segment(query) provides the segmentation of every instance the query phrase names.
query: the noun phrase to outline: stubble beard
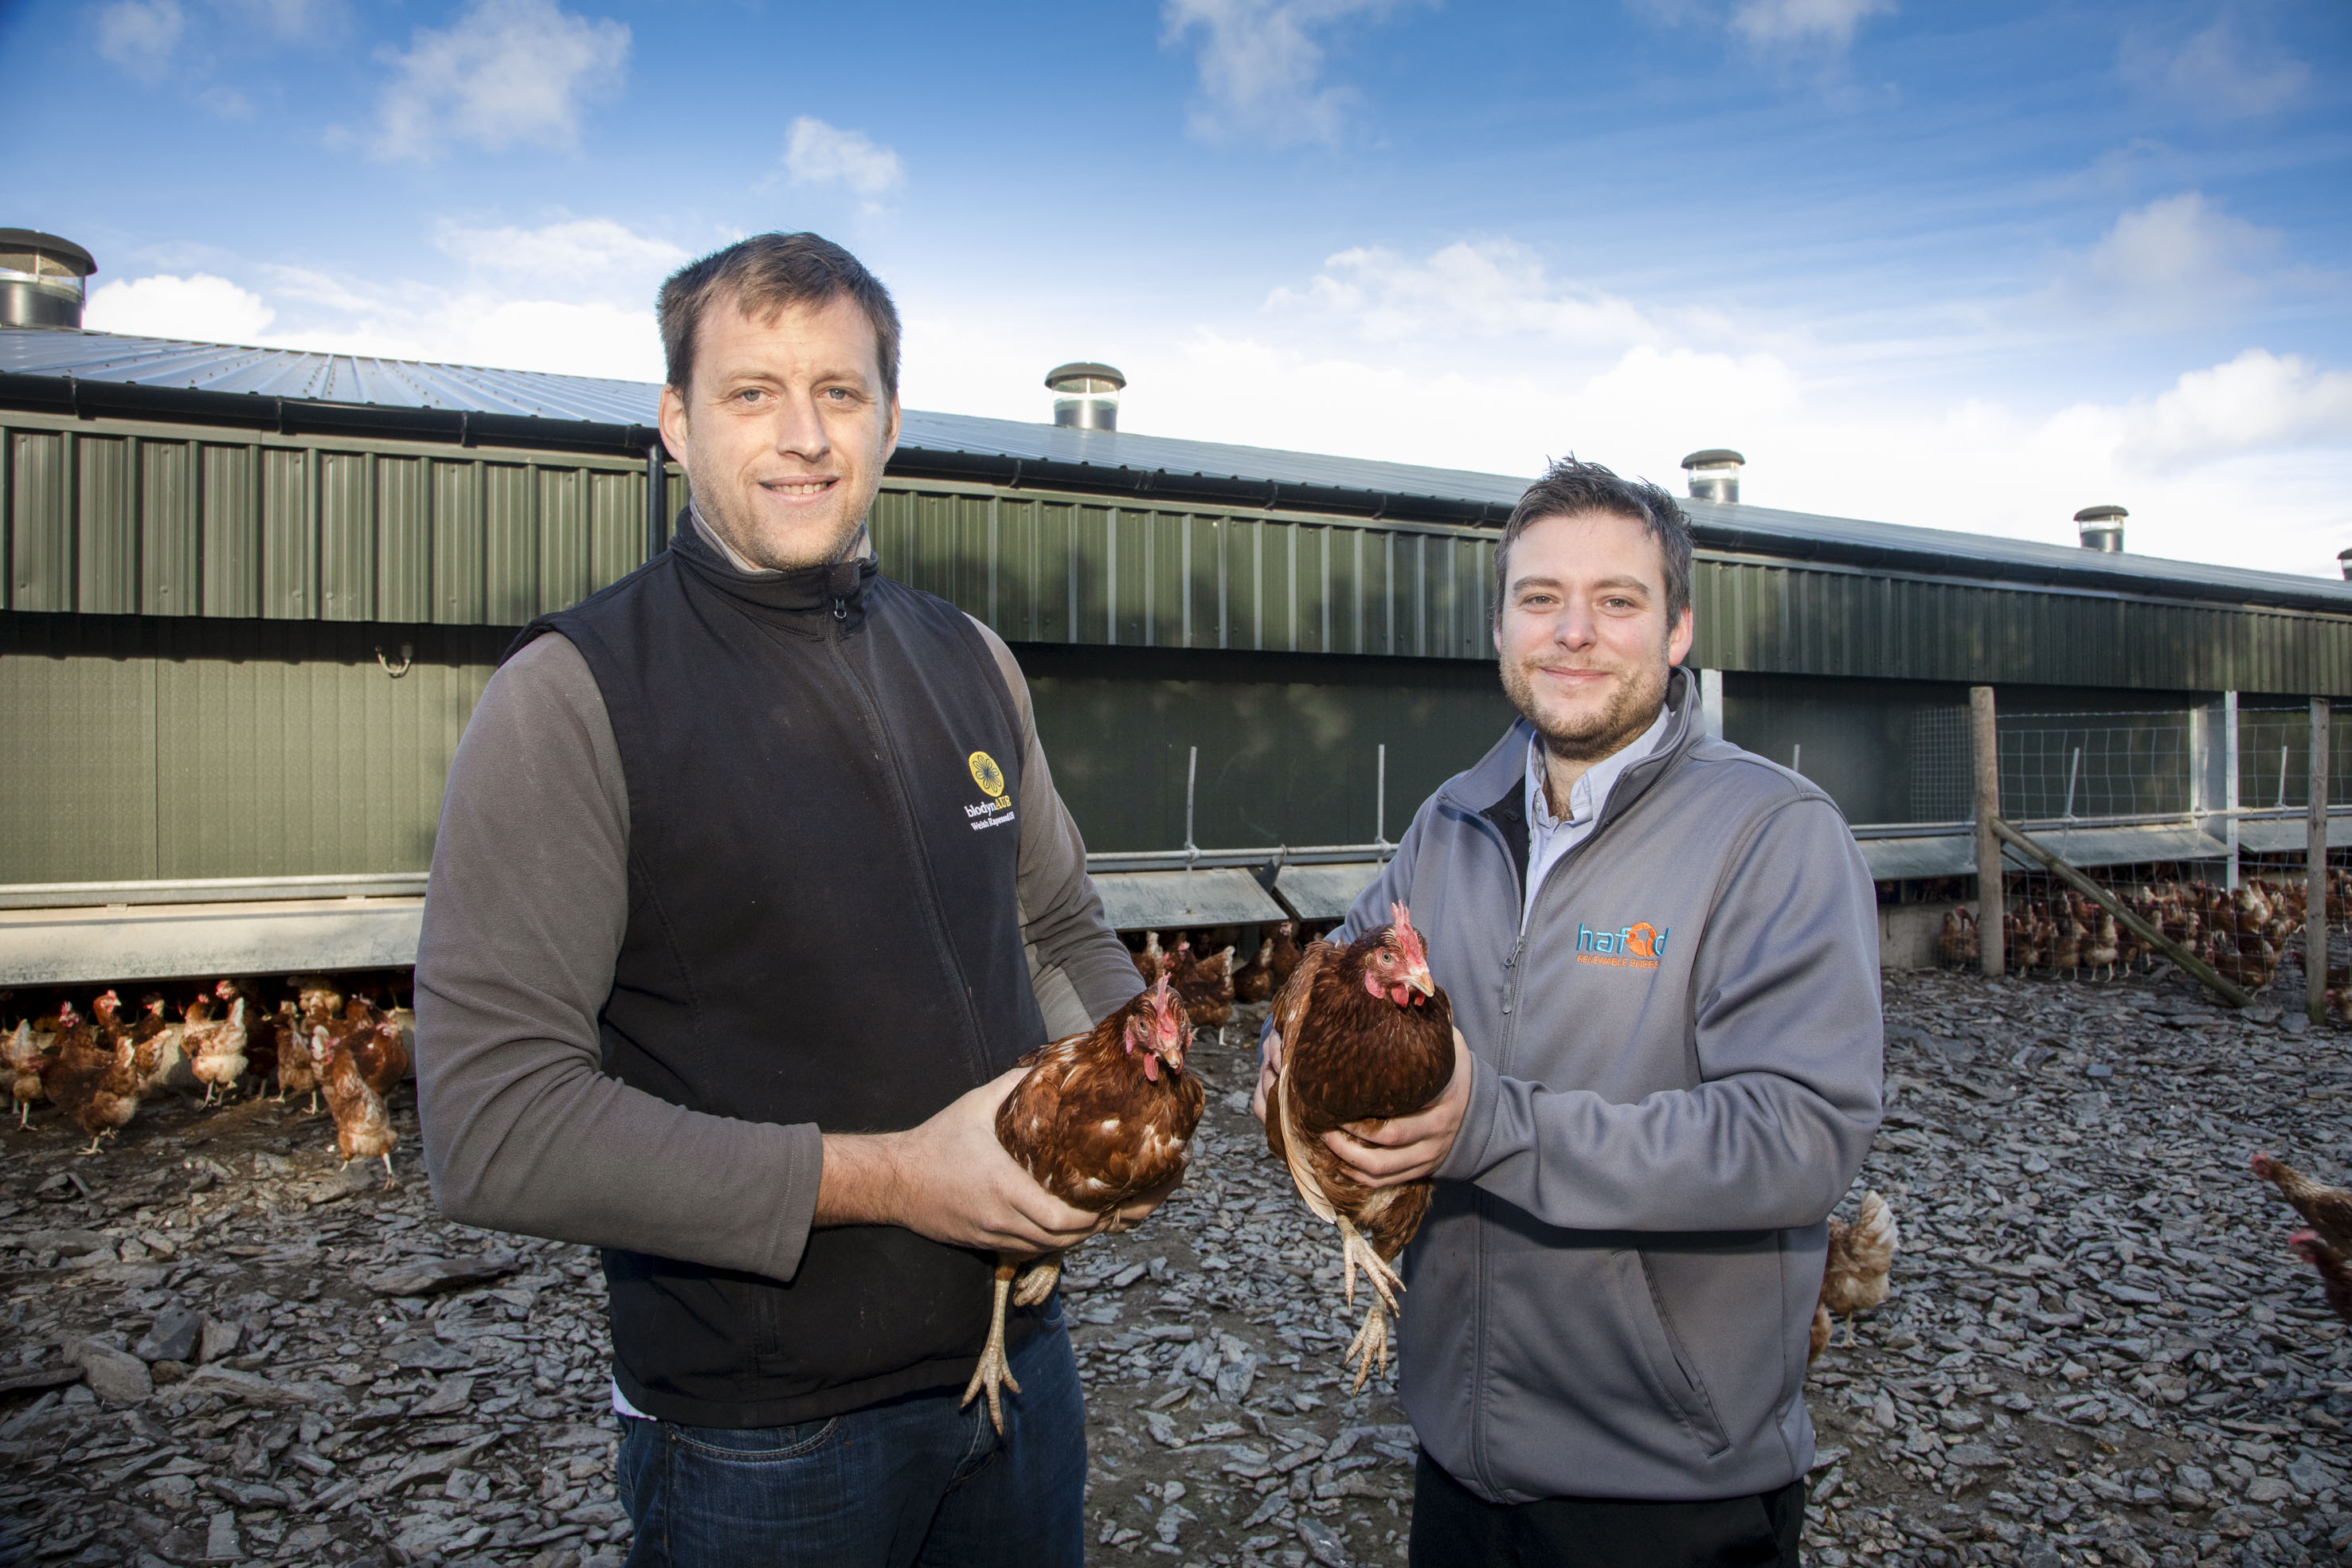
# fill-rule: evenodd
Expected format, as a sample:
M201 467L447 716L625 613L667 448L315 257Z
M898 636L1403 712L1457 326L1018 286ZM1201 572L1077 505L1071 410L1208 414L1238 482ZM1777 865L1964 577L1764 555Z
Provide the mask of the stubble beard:
M1607 703L1592 717L1565 722L1544 716L1537 705L1534 683L1523 664L1506 664L1502 671L1502 682L1508 698L1542 737L1548 754L1565 761L1596 763L1618 752L1643 734L1655 719L1663 705L1671 673L1662 646L1659 662L1631 672L1619 672Z
M865 518L872 505L874 495L866 496L854 516L845 519L832 538L807 559L778 554L756 530L742 527L730 506L716 499L725 493L723 486L697 485L690 466L687 476L698 509L704 520L739 554L760 569L779 571L795 570L843 561L860 550L866 537Z

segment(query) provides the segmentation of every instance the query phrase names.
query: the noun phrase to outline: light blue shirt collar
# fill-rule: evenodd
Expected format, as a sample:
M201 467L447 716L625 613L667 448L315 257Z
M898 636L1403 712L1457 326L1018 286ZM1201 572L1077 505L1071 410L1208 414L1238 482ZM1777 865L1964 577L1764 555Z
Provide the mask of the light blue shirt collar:
M1566 817L1556 817L1549 809L1542 737L1531 737L1526 758L1525 808L1528 828L1528 859L1523 921L1551 867L1592 831L1617 780L1628 768L1650 755L1664 736L1672 715L1669 706L1662 705L1659 714L1644 732L1622 748L1588 768L1572 786Z

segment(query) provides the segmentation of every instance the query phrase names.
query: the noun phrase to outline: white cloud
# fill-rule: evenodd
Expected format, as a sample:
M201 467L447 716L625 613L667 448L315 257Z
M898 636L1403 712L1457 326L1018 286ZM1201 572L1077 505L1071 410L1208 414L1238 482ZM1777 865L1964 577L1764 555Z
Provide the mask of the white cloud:
M1350 88L1318 86L1325 52L1316 35L1355 16L1379 17L1395 8L1398 0L1164 0L1163 42L1173 45L1198 29L1202 36L1198 57L1199 81L1207 102L1190 116L1187 128L1194 136L1213 141L1255 135L1277 144L1308 141L1336 144L1356 94Z
M1731 16L1730 26L1756 47L1770 48L1823 47L1842 50L1850 47L1862 22L1872 16L1892 14L1897 9L1893 0L1739 0Z
M2182 324L2221 316L2263 292L2267 281L2260 269L2280 248L2284 235L2223 213L2198 191L2165 196L2119 216L2105 236L2068 263L2049 301L2066 310L2148 325Z
M783 160L794 184L840 183L870 202L903 183L904 168L897 152L874 142L861 131L841 130L810 116L800 116L791 124Z
M2207 459L2327 443L2352 443L2352 374L2322 371L2296 354L2279 356L2253 347L2223 364L2184 373L2161 395L2126 410L2119 449L2128 461L2154 472L2178 471Z
M200 272L184 277L167 274L106 283L90 293L85 310L85 325L93 329L127 334L201 340L258 344L275 319L275 313L258 296L222 277Z
M583 108L618 92L632 44L629 27L611 19L592 20L562 10L551 0L474 0L446 29L415 29L406 53L386 48L378 55L394 71L379 102L378 158L430 160L447 142L464 141L497 152L520 143L563 149L576 144Z
M649 285L690 259L688 253L666 240L638 234L608 218L558 221L534 229L511 226L471 228L446 221L436 228L436 246L478 272L593 291L619 289L639 298L650 292Z
M254 110L249 100L240 92L226 87L215 86L198 95L197 101L205 110L221 119L243 120L253 118Z
M2300 96L2311 77L2308 66L2273 45L2242 37L2234 18L2226 14L2175 49L2141 34L2126 39L2119 65L2126 79L2205 120L2222 120L2260 116L2283 109Z
M98 47L100 56L139 79L152 83L160 81L167 73L185 29L185 18L178 0L121 0L103 8L98 15Z
M1321 314L1349 325L1367 340L1390 342L1462 334L1485 339L1543 339L1547 346L1607 347L1660 340L1663 329L1629 301L1579 284L1554 281L1535 252L1506 238L1452 243L1418 264L1380 247L1358 247L1331 256L1304 291L1276 288L1267 302L1276 312Z

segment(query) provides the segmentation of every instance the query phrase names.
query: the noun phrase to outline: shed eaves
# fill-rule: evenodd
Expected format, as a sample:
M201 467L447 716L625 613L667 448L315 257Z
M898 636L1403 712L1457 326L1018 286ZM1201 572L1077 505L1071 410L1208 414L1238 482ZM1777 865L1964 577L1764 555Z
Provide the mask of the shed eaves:
M0 329L0 382L24 376L310 402L341 408L431 411L649 431L657 419L658 386L629 381L77 331ZM1683 501L1703 548L1787 559L1835 559L1901 570L1943 571L1975 579L2063 581L2122 592L2171 593L2352 612L2352 582L1979 535L1690 498ZM1528 482L1513 476L913 410L904 413L900 452L1126 476L1139 489L1156 476L1267 486L1266 504L1308 505L1310 494L1360 497L1367 509L1412 499L1438 502L1501 521Z

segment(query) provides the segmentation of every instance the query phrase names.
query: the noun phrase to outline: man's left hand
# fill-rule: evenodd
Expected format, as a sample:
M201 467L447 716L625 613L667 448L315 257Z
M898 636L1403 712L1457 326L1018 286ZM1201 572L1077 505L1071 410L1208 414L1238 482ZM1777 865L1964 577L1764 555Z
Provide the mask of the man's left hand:
M1411 1115L1381 1123L1358 1123L1327 1134L1325 1139L1354 1180L1371 1189L1393 1186L1426 1178L1441 1166L1451 1152L1466 1110L1474 1073L1473 1058L1458 1028L1454 1030L1454 1060L1453 1073L1444 1089L1430 1103Z

